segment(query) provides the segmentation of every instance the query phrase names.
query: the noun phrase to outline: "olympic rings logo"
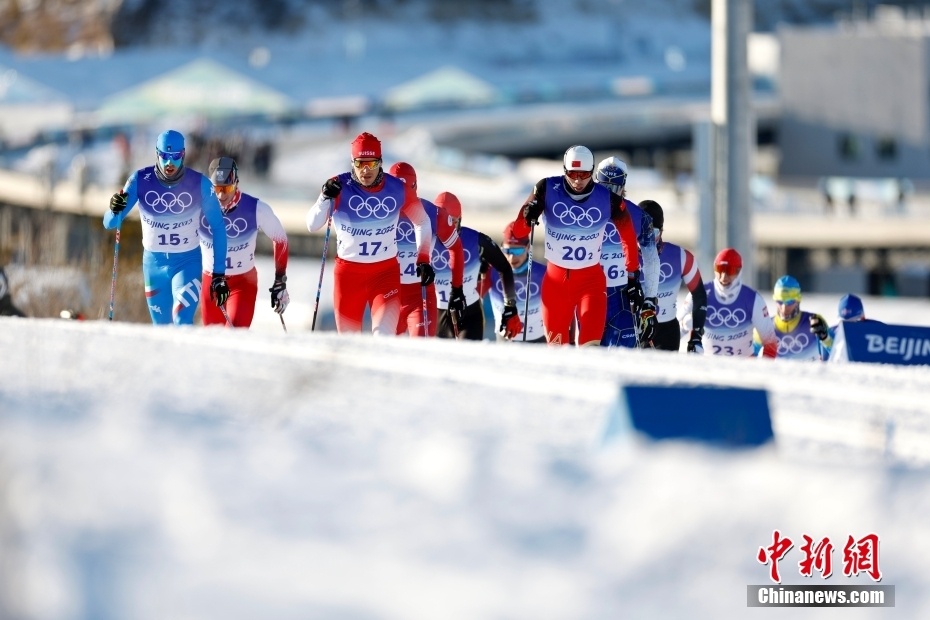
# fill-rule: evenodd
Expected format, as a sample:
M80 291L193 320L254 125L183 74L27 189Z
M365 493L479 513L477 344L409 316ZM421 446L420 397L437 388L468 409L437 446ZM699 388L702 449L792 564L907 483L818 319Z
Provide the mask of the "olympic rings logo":
M619 246L621 243L619 233L615 226L609 221L606 227L604 242L604 245L608 245Z
M436 271L449 269L449 258L450 258L448 250L433 248L431 255L431 264ZM471 255L468 249L463 248L463 255L465 264L469 263L471 259Z
M558 202L553 205L553 214L563 225L570 226L579 226L582 228L590 228L601 222L601 211L596 207L592 207L586 208L576 204L569 205L562 202Z
M382 200L375 196L370 196L363 198L357 195L353 195L349 201L349 207L360 217L364 219L372 218L380 220L388 217L394 212L398 210L397 200L389 196Z
M659 269L659 283L661 284L665 282L674 275L674 269L670 263L660 262Z
M412 245L416 243L415 236L415 231L414 227L410 221L405 219L401 219L398 224L397 228L396 241Z
M746 311L740 307L733 310L726 308L720 308L708 307L706 318L707 323L713 327L722 327L735 328L747 321L748 317Z
M795 336L790 334L779 337L777 356L792 354L797 355L806 349L810 343L810 339L807 334L801 333Z
M525 301L526 299L526 289L525 280L515 278L515 293L518 300ZM539 293L539 284L531 280L529 288L531 298L537 296ZM499 277L495 287L502 296L504 293L503 282Z
M161 193L150 189L143 197L144 203L156 213L163 214L170 211L173 214L179 214L189 207L193 204L193 198L191 194L187 192L182 192L177 195L171 192Z

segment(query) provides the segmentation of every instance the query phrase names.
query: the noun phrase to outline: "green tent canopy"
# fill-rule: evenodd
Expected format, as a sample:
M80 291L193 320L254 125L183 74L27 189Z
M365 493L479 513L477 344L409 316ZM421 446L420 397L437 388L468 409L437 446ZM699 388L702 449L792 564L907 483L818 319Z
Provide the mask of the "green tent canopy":
M194 61L106 99L97 111L98 121L102 123L135 122L147 122L167 115L198 116L213 118L284 114L297 108L290 98L217 62L205 58Z
M454 106L479 106L494 103L498 98L497 89L490 84L454 66L445 66L390 89L384 96L384 106L397 111L420 108Z

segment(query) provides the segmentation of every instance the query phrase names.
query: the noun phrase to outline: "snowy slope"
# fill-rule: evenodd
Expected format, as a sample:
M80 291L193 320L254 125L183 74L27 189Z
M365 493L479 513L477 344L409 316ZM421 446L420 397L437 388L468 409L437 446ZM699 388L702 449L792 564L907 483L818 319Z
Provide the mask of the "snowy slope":
M839 541L876 532L881 538L882 583L897 586L897 609L859 609L857 618L925 618L930 613L927 512L930 507L930 369L732 360L656 353L339 336L300 330L236 332L198 328L158 329L142 325L0 318L0 617L21 618L607 618L754 618L745 605L746 585L767 583L768 569L754 558L777 529L799 541L803 533ZM778 440L773 448L735 453L682 444L651 445L628 439L602 444L601 431L622 384L685 382L767 388ZM780 563L785 583L825 583L799 576L794 555ZM791 618L849 617L846 610L792 610ZM838 575L828 584L871 583L868 578Z

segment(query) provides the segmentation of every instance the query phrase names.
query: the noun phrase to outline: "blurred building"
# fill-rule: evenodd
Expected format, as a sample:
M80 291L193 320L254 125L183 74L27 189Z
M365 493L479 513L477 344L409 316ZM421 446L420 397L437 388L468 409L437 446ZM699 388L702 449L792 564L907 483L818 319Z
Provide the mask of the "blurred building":
M781 54L779 88L782 107L778 141L781 153L779 174L782 178L821 177L894 178L930 179L930 12L906 12L898 7L877 7L872 19L845 20L829 28L783 28L779 32Z

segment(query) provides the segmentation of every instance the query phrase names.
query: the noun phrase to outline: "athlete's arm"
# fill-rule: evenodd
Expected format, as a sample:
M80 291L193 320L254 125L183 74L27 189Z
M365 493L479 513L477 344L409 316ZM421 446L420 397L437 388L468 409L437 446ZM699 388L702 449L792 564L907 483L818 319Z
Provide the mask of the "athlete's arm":
M524 218L524 210L527 204L535 200L540 207L544 207L546 198L546 179L540 179L537 183L532 191L524 202L520 207L516 218L513 223L513 234L517 237L526 237L530 235L530 228Z
M286 274L289 252L287 234L282 224L269 205L263 201L259 200L256 207L256 222L258 227L272 240L276 279Z
M225 220L219 203L210 180L205 176L201 175L201 208L213 233L213 274L225 274L227 251L227 238Z
M479 243L479 250L482 262L490 265L497 270L502 280L504 288L504 305L511 305L516 303L516 297L513 270L499 246L485 234L479 233L478 237ZM489 276L483 279L489 281Z
M611 217L618 232L625 254L626 268L628 273L635 273L639 268L639 251L637 241L637 236L629 213L623 205L623 199L618 195L611 193L610 197L611 203Z
M443 209L437 209L436 224L436 235L444 246L448 249L449 255L449 265L451 272L451 286L461 287L463 285L464 273L464 252L457 228Z
M757 291L755 298L752 319L753 326L758 333L762 346L762 357L775 358L777 353L777 338L773 321L768 312L767 307L761 295Z
M324 196L321 192L315 203L311 207L307 215L306 220L307 227L310 232L314 232L322 229L332 214L337 210L341 196L341 194L331 199Z
M103 222L105 229L113 229L119 227L133 207L138 202L137 191L137 173L133 172L126 181L122 190L127 196L127 206L120 213L114 214L109 208L104 212Z
M696 260L691 252L681 247L682 256L681 260L682 268L682 280L691 293L692 307L692 321L694 329L703 329L706 318L707 295Z
M640 234L638 238L639 248L641 252L643 279L642 285L645 298L655 298L658 294L658 283L660 263L655 238L655 234L651 218L648 213L642 211Z
M405 185L405 200L400 213L407 217L413 225L418 252L417 263L430 262L430 249L432 245L432 232L429 218L423 206L414 189Z

